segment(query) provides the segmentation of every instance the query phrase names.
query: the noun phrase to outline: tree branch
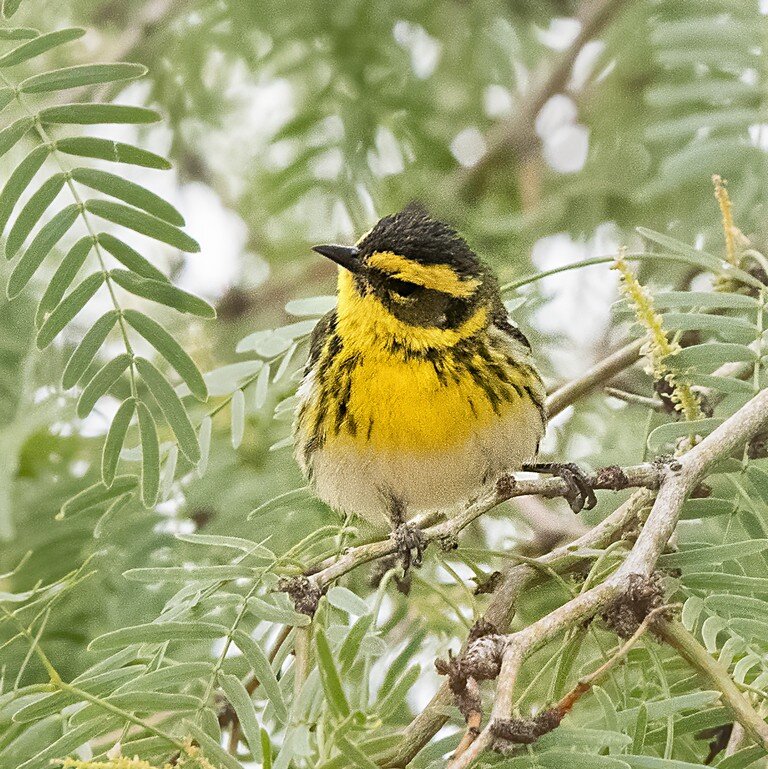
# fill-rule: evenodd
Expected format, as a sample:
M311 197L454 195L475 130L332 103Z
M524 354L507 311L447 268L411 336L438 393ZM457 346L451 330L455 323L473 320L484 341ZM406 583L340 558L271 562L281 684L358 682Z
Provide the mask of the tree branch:
M681 458L674 468L665 473L649 517L634 546L620 567L601 584L578 596L524 629L505 637L504 650L490 721L466 752L449 763L449 769L466 769L492 744L494 723L508 718L511 713L513 692L520 667L527 656L566 628L590 619L615 599L627 593L632 585L650 578L663 551L676 527L684 501L711 466L751 439L768 420L768 390L763 390Z
M598 35L616 14L629 4L630 0L595 0L583 3L578 19L581 25L580 30L575 40L557 59L547 76L536 86L531 89L512 117L497 124L489 131L486 140L488 149L484 156L473 166L462 170L459 177L459 187L465 189L473 187L487 171L512 156L521 164L537 147L539 142L535 129L536 117L549 99L566 88L575 62L586 43Z
M653 498L653 491L641 488L604 520L578 539L536 559L538 564L550 567L559 573L566 572L584 561L578 551L605 548L637 523L641 510L650 504ZM378 762L381 767L405 767L432 738L447 721L446 709L450 706L452 696L447 682L444 682L423 711L405 730L397 747L379 758ZM483 621L490 623L503 632L508 629L518 598L540 574L540 570L530 564L514 564L506 570L499 586L495 591L483 617Z
M451 542L462 530L479 517L503 502L516 497L531 495L550 497L564 496L569 490L568 483L557 477L529 480L516 480L510 476L504 476L492 490L487 491L458 514L439 523L432 523L441 516L431 512L413 519L412 523L422 530L425 544L437 541ZM397 553L397 543L391 538L349 548L341 557L328 559L307 570L318 589L323 590L332 582L362 564ZM587 480L591 488L616 490L635 487L656 488L660 483L661 469L656 465L647 463L625 468L605 468L589 476Z
M665 620L657 623L654 630L662 639L673 648L699 673L707 680L708 684L721 692L724 703L731 711L734 717L752 739L768 751L768 725L753 708L747 698L739 689L731 678L726 667L708 653L691 633L677 620Z

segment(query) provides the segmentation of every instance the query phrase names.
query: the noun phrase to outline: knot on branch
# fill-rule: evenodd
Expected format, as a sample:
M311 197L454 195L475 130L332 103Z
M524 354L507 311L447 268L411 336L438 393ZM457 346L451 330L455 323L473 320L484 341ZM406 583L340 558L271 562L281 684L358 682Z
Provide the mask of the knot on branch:
M398 560L397 556L389 556L379 560L372 568L369 585L374 588L379 588L383 579L387 573L398 565ZM410 593L412 582L410 573L402 575L396 571L392 576L392 580L395 585L397 590L403 595L408 596Z
M304 575L292 577L279 579L277 590L287 593L292 600L296 611L311 617L315 615L321 596L322 598L323 592L316 584Z
M557 706L543 711L529 719L517 718L496 720L491 723L490 730L493 736L492 749L503 754L511 753L516 745L533 743L542 736L558 727L565 714Z
M496 483L496 492L500 499L508 499L513 494L516 482L512 475L506 474L499 478Z
M483 578L479 577L475 578L476 587L472 590L475 595L488 594L493 593L502 581L502 572L498 571L495 571Z
M654 572L649 578L635 573L629 576L627 588L609 604L603 612L602 617L607 626L622 638L630 638L637 630L648 614L664 605L664 589L662 575L658 572Z
M448 660L436 659L435 665L437 672L448 677L449 687L454 696L456 705L466 720L473 714L481 713L481 706L478 681L495 679L500 671L505 639L492 624L481 620L470 631L467 648L463 654L456 657L449 651Z
M616 491L628 488L630 484L629 480L623 469L616 465L611 465L599 469L596 474L594 486L608 489Z

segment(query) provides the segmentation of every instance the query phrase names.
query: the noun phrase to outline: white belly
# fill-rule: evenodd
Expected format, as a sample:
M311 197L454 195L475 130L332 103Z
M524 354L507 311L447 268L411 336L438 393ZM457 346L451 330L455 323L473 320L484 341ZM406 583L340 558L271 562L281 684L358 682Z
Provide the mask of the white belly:
M319 498L338 511L360 515L377 526L392 527L389 512L393 497L401 502L408 518L422 511L440 511L449 515L506 472L519 470L522 464L535 458L542 431L541 416L531 403L525 410L515 409L508 415L479 430L464 444L446 450L423 452L382 451L362 444L345 441L330 441L312 454L309 468L312 486Z

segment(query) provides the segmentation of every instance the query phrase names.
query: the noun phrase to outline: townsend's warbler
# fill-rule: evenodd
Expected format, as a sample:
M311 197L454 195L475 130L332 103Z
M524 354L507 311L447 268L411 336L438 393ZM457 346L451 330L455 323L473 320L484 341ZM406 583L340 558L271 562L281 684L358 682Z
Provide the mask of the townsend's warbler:
M421 559L420 537L406 523L418 511L437 510L449 514L508 471L518 470L535 458L546 424L545 391L526 337L508 320L495 275L451 227L430 217L420 206L410 206L401 212L381 219L354 247L327 245L313 248L339 265L337 306L319 321L313 333L294 428L296 458L319 498L338 511L358 515L395 532L408 568L410 548L416 548L416 561ZM581 495L580 506L591 501L588 490Z

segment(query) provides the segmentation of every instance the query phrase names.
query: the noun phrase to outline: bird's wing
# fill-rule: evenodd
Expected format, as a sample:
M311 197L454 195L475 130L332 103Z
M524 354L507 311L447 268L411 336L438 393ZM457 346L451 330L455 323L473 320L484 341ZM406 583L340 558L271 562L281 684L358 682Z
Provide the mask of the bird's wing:
M308 358L305 370L305 375L309 373L316 363L322 352L324 344L328 336L335 329L337 316L336 309L332 309L319 319L312 332L310 339L310 345Z

